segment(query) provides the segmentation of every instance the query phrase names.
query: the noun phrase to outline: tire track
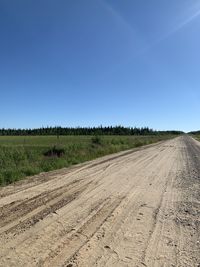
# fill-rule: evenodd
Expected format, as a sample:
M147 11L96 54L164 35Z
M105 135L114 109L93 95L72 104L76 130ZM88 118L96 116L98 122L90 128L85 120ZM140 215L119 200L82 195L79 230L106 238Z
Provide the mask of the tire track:
M52 190L44 192L28 199L17 201L12 202L0 208L0 227L2 227L11 222L12 222L19 217L21 217L43 205L44 206L45 205L52 200L57 198L59 197L68 191L69 191L78 185L76 184L81 182L81 180L75 180L68 184Z

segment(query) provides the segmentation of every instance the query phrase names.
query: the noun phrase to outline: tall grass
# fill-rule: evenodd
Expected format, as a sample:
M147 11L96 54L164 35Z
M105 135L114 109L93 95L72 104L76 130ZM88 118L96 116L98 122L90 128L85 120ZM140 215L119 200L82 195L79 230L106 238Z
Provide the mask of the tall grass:
M0 185L6 185L24 178L28 176L61 168L93 159L101 156L136 147L153 143L165 139L171 138L171 136L97 136L93 137L89 136L62 136L58 138L55 136L37 136L31 137L25 136L13 136L15 137L7 136L6 137L0 136Z

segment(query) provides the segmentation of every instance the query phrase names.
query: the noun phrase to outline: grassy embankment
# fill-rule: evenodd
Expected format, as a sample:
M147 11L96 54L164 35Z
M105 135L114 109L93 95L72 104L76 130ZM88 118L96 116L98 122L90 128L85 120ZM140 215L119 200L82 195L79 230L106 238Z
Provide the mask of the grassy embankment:
M59 139L55 136L0 136L0 185L6 185L32 175L57 169L70 166L71 165L83 162L89 160L108 154L149 144L173 137L168 135L164 136L153 136L102 136L98 137L84 136L60 136Z
M200 142L200 134L194 134L196 135L191 135L191 136Z

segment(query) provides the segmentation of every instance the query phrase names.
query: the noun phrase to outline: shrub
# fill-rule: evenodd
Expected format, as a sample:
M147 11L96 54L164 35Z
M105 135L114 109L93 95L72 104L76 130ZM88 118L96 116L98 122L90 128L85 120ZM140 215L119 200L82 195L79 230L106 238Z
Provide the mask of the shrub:
M52 147L52 148L45 152L44 151L44 156L51 157L60 157L64 155L65 154L65 150L63 148L59 148L55 146Z
M92 143L97 145L101 145L102 144L102 140L99 136L96 136L92 137Z

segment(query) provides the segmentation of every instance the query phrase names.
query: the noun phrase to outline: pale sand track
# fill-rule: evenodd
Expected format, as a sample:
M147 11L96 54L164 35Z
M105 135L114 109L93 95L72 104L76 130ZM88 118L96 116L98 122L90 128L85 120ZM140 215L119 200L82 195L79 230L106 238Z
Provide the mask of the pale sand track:
M10 186L0 189L0 266L25 266L69 266L103 266L171 267L175 266L186 267L200 266L200 143L187 136L183 136L135 151L122 152L71 168L40 175Z

